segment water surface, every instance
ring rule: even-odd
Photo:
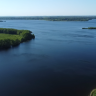
[[[88,96],[88,95],[92,89],[96,88],[96,30],[82,30],[82,27],[96,27],[96,20],[86,21],[79,22],[81,21],[73,22],[75,21],[67,22],[58,21],[54,22],[52,21],[30,20],[8,20],[5,22],[0,23],[0,28],[4,28],[27,29],[32,31],[35,35],[36,36],[35,40],[32,40],[28,42],[25,42],[21,44],[17,47],[12,48],[8,50],[4,50],[0,51],[0,96],[71,96]]]

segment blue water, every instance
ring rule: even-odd
[[[5,22],[1,22],[0,24],[0,28],[9,28],[22,29],[26,29],[30,30],[34,33],[36,37],[35,40],[28,41],[21,44],[17,47],[12,48],[8,50],[4,50],[0,51],[0,96],[88,96],[91,90],[95,88],[96,88],[96,30],[81,29],[83,28],[81,27],[96,27],[96,20],[86,21],[78,22],[80,21],[74,22],[75,21],[67,22],[58,21],[54,22],[53,21],[29,20],[8,20]]]

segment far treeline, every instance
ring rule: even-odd
[[[22,17],[0,17],[0,20],[42,20],[55,21],[88,21],[94,19],[96,19],[96,16],[24,16]]]
[[[23,42],[30,40],[35,38],[35,37],[34,33],[33,35],[31,31],[27,30],[20,30],[8,28],[0,28],[0,49],[4,49],[9,48],[13,46],[16,46]]]

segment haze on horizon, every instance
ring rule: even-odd
[[[95,16],[96,14],[96,0],[1,0],[0,3],[0,16],[88,16],[86,15],[91,16]]]

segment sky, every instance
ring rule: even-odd
[[[96,15],[96,0],[0,0],[0,16],[85,16]]]

